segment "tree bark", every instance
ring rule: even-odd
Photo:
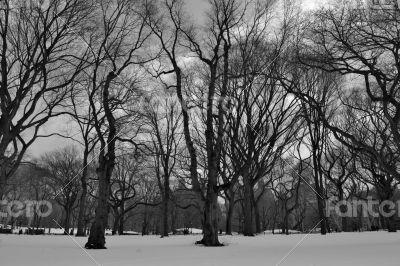
[[[393,232],[397,232],[397,230],[395,224],[394,216],[393,216],[386,218],[386,220],[388,232],[392,233]]]
[[[177,216],[176,211],[177,213],[176,208],[174,205],[170,208],[172,209],[171,212],[171,229],[173,234],[175,235],[176,233],[176,214]]]
[[[102,103],[106,117],[108,122],[109,132],[106,145],[101,129],[97,124],[96,130],[101,140],[101,150],[99,157],[97,172],[99,187],[96,211],[95,212],[95,219],[92,224],[88,241],[85,246],[85,248],[92,249],[105,249],[105,230],[108,222],[109,206],[108,202],[110,195],[111,176],[115,165],[115,145],[117,133],[116,130],[116,122],[110,107],[109,92],[111,81],[118,76],[114,72],[110,72],[107,76],[103,89],[103,95]],[[107,153],[105,154],[105,149],[107,145]]]
[[[91,226],[90,233],[88,241],[85,246],[85,248],[92,249],[105,249],[105,230],[108,222],[109,206],[108,201],[109,197],[110,183],[110,179],[106,175],[105,167],[101,166],[98,170],[99,187],[98,198],[97,206],[95,212],[95,219]]]
[[[218,223],[219,225],[218,216],[218,202],[217,200],[218,196],[216,192],[209,188],[207,194],[208,192],[205,202],[204,215],[203,238],[202,240],[197,242],[197,244],[202,244],[206,246],[222,246],[218,239]]]
[[[320,221],[321,233],[322,235],[326,235],[327,231],[327,224],[325,212],[324,203],[322,196],[323,194],[324,196],[323,189],[321,182],[321,176],[320,169],[317,168],[320,166],[320,159],[317,153],[318,149],[319,149],[317,145],[318,144],[313,144],[313,151],[312,151],[314,174],[315,189],[317,201],[318,214],[321,222]]]
[[[321,233],[322,235],[326,235],[327,231],[327,223],[326,219],[325,214],[323,203],[319,196],[317,196],[318,213],[321,221],[320,224],[321,229]]]
[[[232,191],[228,205],[227,211],[226,222],[226,235],[232,235],[232,218],[234,210],[235,202],[235,196],[233,192]]]
[[[392,233],[397,232],[395,221],[394,217],[396,216],[394,215],[393,215],[389,217],[384,217],[384,222],[385,220],[386,227],[389,233]],[[384,210],[387,214],[388,212],[389,214],[390,210],[387,205],[386,207],[385,205]]]
[[[168,232],[169,234],[168,227],[168,216],[169,210],[170,192],[169,176],[164,175],[164,193],[163,212],[163,228],[162,237],[168,237]],[[169,169],[165,170],[163,171],[169,171]]]
[[[114,218],[112,231],[112,235],[115,235],[117,232],[119,227],[120,219],[120,214],[118,213],[118,209],[114,207],[113,209],[114,213]]]
[[[348,225],[347,217],[345,216],[344,215],[341,219],[341,231],[345,232],[349,232]],[[338,188],[338,199],[340,203],[344,198],[343,194],[343,190],[340,186],[340,188]],[[340,207],[340,210],[342,214],[347,213],[347,206],[344,204],[343,203]]]
[[[86,210],[86,203],[87,191],[88,191],[86,178],[87,174],[88,154],[86,147],[85,149],[83,161],[83,170],[81,178],[81,184],[82,190],[79,205],[79,209],[77,227],[77,231],[76,236],[86,236],[86,234],[84,228],[84,218]]]
[[[244,207],[243,211],[244,215],[244,225],[243,232],[244,236],[254,236],[253,221],[253,202],[252,195],[253,195],[252,191],[252,187],[247,175],[246,174],[243,178],[244,190]]]
[[[122,202],[120,208],[120,216],[119,220],[118,233],[119,235],[123,235],[124,233],[124,224],[125,208],[125,200],[122,200]]]
[[[288,229],[289,225],[288,217],[289,215],[287,206],[287,202],[285,202],[284,218],[284,231],[281,233],[288,235],[289,235],[289,230],[288,232],[289,228]]]
[[[64,225],[64,235],[65,235],[69,234],[70,224],[71,210],[69,208],[65,208],[66,218],[65,216]]]
[[[118,229],[118,234],[120,235],[124,235],[124,215],[123,215],[120,217]]]
[[[261,225],[260,211],[258,207],[258,202],[255,198],[254,195],[254,191],[252,188],[253,200],[254,211],[255,223],[255,227],[256,233],[261,233],[262,230]]]
[[[2,170],[3,170],[0,166],[0,172],[1,170],[0,174],[0,200],[2,200],[5,195],[4,196],[5,192],[5,188],[7,183],[6,175]]]

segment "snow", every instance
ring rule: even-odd
[[[180,228],[175,230],[180,233],[184,233],[185,230],[188,230],[189,234],[202,234],[202,229],[194,228]]]
[[[65,236],[48,235],[42,236],[18,235],[0,235],[0,251],[1,265],[65,266],[74,265],[99,265],[122,266],[130,265],[151,266],[161,265],[166,266],[229,266],[276,265],[289,253],[288,257],[278,265],[282,266],[286,265],[307,266],[370,266],[398,266],[400,259],[400,233],[372,232],[363,233],[336,233],[324,236],[318,234],[268,235],[261,235],[254,237],[232,236],[220,236],[226,247],[211,248],[193,245],[195,241],[199,240],[200,236],[172,236],[162,239],[156,236],[113,236],[107,237],[107,250],[82,250],[78,245],[84,245],[87,239]]]
[[[267,230],[262,233],[267,234],[272,234],[272,233],[276,234],[280,234],[282,231],[282,229],[275,229],[274,232],[271,230]],[[288,230],[289,232],[289,234],[297,234],[302,233],[302,232],[295,230]]]
[[[134,231],[124,231],[124,234],[133,235],[138,235],[141,233]]]
[[[31,228],[34,229],[44,230],[44,234],[49,235],[63,235],[64,233],[64,229],[62,228]],[[12,234],[19,234],[19,232],[21,229],[23,233],[27,233],[25,232],[30,228],[26,227],[16,227],[11,230],[12,232]],[[112,235],[112,230],[110,229],[106,229],[105,234],[108,235]],[[128,231],[124,233],[137,234],[139,233],[132,231]],[[76,233],[77,229],[78,228],[74,228],[74,234]],[[70,233],[71,229],[67,230],[70,231],[67,233]]]
[[[50,234],[62,234],[60,235],[64,234],[64,229],[60,228],[51,228],[50,230]],[[45,230],[46,235],[49,231],[48,228],[47,230]]]

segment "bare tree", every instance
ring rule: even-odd
[[[331,121],[336,107],[335,89],[337,84],[337,79],[336,75],[331,74],[315,69],[295,67],[289,66],[291,74],[283,73],[279,77],[283,85],[290,92],[294,93],[300,101],[301,111],[305,124],[305,130],[307,138],[303,138],[303,144],[308,150],[311,156],[311,163],[313,171],[313,183],[318,205],[318,211],[321,222],[321,234],[325,234],[329,227],[326,216],[325,207],[326,190],[325,189],[325,179],[323,169],[323,159],[325,148],[329,135],[328,126],[320,119],[323,115],[326,121]],[[316,111],[315,104],[320,108]],[[307,99],[303,96],[307,94]],[[308,99],[312,99],[311,103]]]
[[[68,113],[74,123],[78,126],[80,136],[77,140],[73,135],[72,139],[73,139],[83,146],[82,166],[80,175],[81,191],[79,202],[79,208],[77,222],[77,231],[76,236],[85,236],[84,223],[88,191],[88,177],[90,168],[89,163],[89,156],[94,150],[99,139],[94,134],[94,122],[90,107],[85,105],[87,97],[87,89],[82,87],[83,84],[79,82],[74,82],[74,90],[71,91],[69,99],[70,105],[69,109],[71,109]]]
[[[217,95],[223,99],[227,96],[228,87],[229,54],[231,46],[231,38],[232,30],[239,25],[245,9],[235,0],[209,1],[212,7],[209,16],[209,26],[207,31],[208,41],[199,39],[199,34],[194,27],[184,25],[183,18],[182,4],[178,1],[167,1],[165,6],[168,13],[168,20],[172,26],[171,35],[166,37],[160,24],[163,20],[158,14],[154,14],[149,22],[150,27],[158,38],[164,53],[168,59],[171,68],[159,71],[159,75],[175,74],[175,83],[172,87],[176,89],[177,96],[181,104],[182,110],[184,134],[187,148],[190,156],[190,173],[193,189],[198,192],[200,196],[204,201],[204,216],[203,239],[197,243],[209,246],[219,246],[218,235],[218,191],[223,188],[218,185],[219,167],[222,151],[224,131],[225,111],[223,101],[216,101]],[[204,82],[206,89],[206,103],[204,132],[207,157],[207,184],[206,191],[202,191],[199,180],[197,152],[193,140],[189,124],[190,118],[188,111],[186,99],[183,98],[182,70],[178,63],[177,49],[182,45],[191,53],[195,55],[202,65],[207,69],[208,77]],[[221,77],[221,85],[218,86],[219,77]]]
[[[290,167],[288,172],[288,167],[281,163],[281,167],[279,177],[272,186],[272,189],[276,198],[281,205],[282,214],[283,218],[282,229],[282,234],[289,235],[289,218],[292,213],[299,205],[299,193],[301,185],[302,180],[298,177],[302,175],[303,169],[303,161],[299,161],[298,169],[290,169]]]
[[[143,58],[146,56],[142,49],[150,35],[142,18],[139,4],[126,0],[121,1],[107,0],[98,1],[93,23],[95,28],[88,42],[91,48],[93,60],[90,71],[88,85],[89,95],[88,99],[90,104],[95,129],[99,142],[98,166],[96,170],[99,184],[96,212],[95,219],[91,226],[90,235],[85,247],[91,249],[105,249],[105,229],[107,225],[109,211],[110,183],[115,163],[116,141],[130,141],[130,139],[124,139],[118,135],[122,125],[130,123],[127,105],[137,100],[137,84],[138,74],[133,73],[136,65],[143,64],[148,61]],[[125,78],[129,72],[130,78]]]
[[[171,197],[170,180],[176,165],[178,153],[180,152],[179,143],[182,135],[180,134],[181,122],[181,116],[177,100],[167,96],[165,99],[156,100],[149,103],[146,113],[146,117],[150,127],[151,147],[150,145],[151,154],[154,160],[154,166],[159,188],[160,189],[163,202],[163,226],[162,237],[167,237],[169,232],[168,227],[169,206]]]
[[[334,133],[335,137],[344,144],[372,157],[388,174],[398,178],[397,164],[392,161],[386,161],[373,146],[363,140],[358,130],[362,125],[364,116],[368,114],[348,100],[351,93],[357,92],[360,99],[366,99],[372,102],[383,114],[388,123],[388,135],[392,140],[398,152],[400,145],[400,134],[399,130],[400,116],[399,91],[399,63],[398,50],[400,46],[398,42],[399,34],[399,20],[397,8],[390,9],[380,8],[369,8],[360,2],[361,7],[342,3],[332,7],[317,11],[312,22],[308,26],[299,47],[299,58],[303,64],[329,72],[333,72],[342,75],[342,86],[336,86],[337,94],[341,104],[337,109],[337,113],[346,114],[348,109],[357,110],[350,123],[342,123],[341,119],[330,120],[326,118],[321,106],[308,95],[304,94],[298,94],[309,102],[319,115],[319,119]]]
[[[27,150],[41,134],[40,128],[53,118],[64,114],[63,110],[59,108],[68,94],[72,82],[79,77],[83,69],[87,66],[85,62],[88,55],[88,49],[76,38],[75,33],[84,30],[85,21],[90,10],[90,2],[81,0],[65,1],[48,1],[48,5],[35,5],[36,1],[21,1],[5,0],[1,2],[0,13],[0,69],[1,73],[0,92],[0,192],[0,198],[2,197],[5,184],[17,169]]]
[[[63,226],[65,231],[64,234],[69,234],[69,230],[71,225],[71,219],[73,210],[78,206],[77,202],[78,194],[80,190],[79,179],[75,178],[79,175],[80,163],[80,159],[78,156],[78,152],[76,148],[72,146],[57,151],[45,154],[41,160],[44,168],[48,173],[49,184],[53,189],[54,200],[61,206],[63,207],[65,214]]]
[[[338,201],[342,201],[348,199],[348,196],[346,196],[346,184],[349,179],[356,178],[357,171],[356,168],[356,159],[354,153],[345,146],[330,139],[328,139],[325,148],[324,161],[322,167],[324,174],[330,183],[333,184],[335,191],[333,195],[337,196]],[[341,230],[345,232],[349,231],[348,224],[348,219],[344,216],[341,220]],[[339,210],[343,213],[347,212],[347,205],[341,205]]]
[[[143,158],[138,154],[134,154],[130,155],[124,155],[118,156],[111,184],[110,206],[113,210],[114,222],[112,233],[114,234],[118,231],[119,236],[124,234],[124,223],[127,213],[135,208],[139,205],[141,198],[137,194],[137,187],[140,182],[140,176],[144,174],[141,166],[143,163]]]

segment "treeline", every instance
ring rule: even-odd
[[[84,235],[90,225],[87,248],[104,248],[106,227],[122,233],[126,224],[141,210],[142,232],[148,233],[148,226],[158,218],[161,235],[166,236],[184,220],[191,221],[183,227],[202,226],[203,238],[197,243],[209,246],[219,246],[218,233],[223,229],[230,235],[234,224],[247,237],[279,225],[286,233],[290,229],[305,230],[319,227],[323,235],[332,230],[353,230],[353,219],[327,217],[326,200],[336,195],[338,201],[353,199],[366,200],[370,195],[380,201],[393,200],[400,178],[397,164],[400,146],[399,57],[399,14],[397,6],[370,6],[357,1],[345,1],[306,13],[296,1],[265,1],[210,0],[203,22],[192,23],[183,1],[74,0],[70,1],[57,0],[46,2],[4,0],[0,10],[0,89],[0,198],[12,198],[12,186],[27,159],[26,152],[37,139],[58,135],[76,141],[77,147],[55,151],[30,162],[43,171],[33,182],[44,182],[38,192],[49,195],[62,207],[63,226],[67,229],[76,223],[77,235]],[[66,121],[76,130],[75,134],[44,133],[43,126],[56,119]],[[379,226],[395,232],[395,215],[371,220],[369,227]],[[183,218],[173,212],[195,217]],[[28,180],[33,176],[27,175],[20,178]]]

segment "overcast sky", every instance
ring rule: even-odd
[[[188,12],[190,12],[193,17],[197,19],[201,19],[202,15],[206,9],[207,7],[207,0],[185,0],[187,6]],[[302,7],[305,9],[311,9],[324,2],[326,2],[326,0],[298,0],[302,2]],[[282,0],[277,0],[280,1],[284,1]]]
[[[54,150],[71,144],[73,142],[59,137],[51,137],[47,138],[39,139],[32,145],[28,151],[27,156],[32,157],[37,157],[46,152]],[[42,130],[42,134],[47,134],[55,132],[61,133],[60,131],[69,133],[69,135],[80,134],[70,125],[68,125],[67,121],[61,121],[59,120],[48,123]],[[192,17],[196,20],[201,20],[205,10],[207,9],[207,0],[185,0],[187,7],[188,11]],[[305,9],[310,9],[314,8],[318,5],[326,1],[327,0],[302,0],[302,7]]]

